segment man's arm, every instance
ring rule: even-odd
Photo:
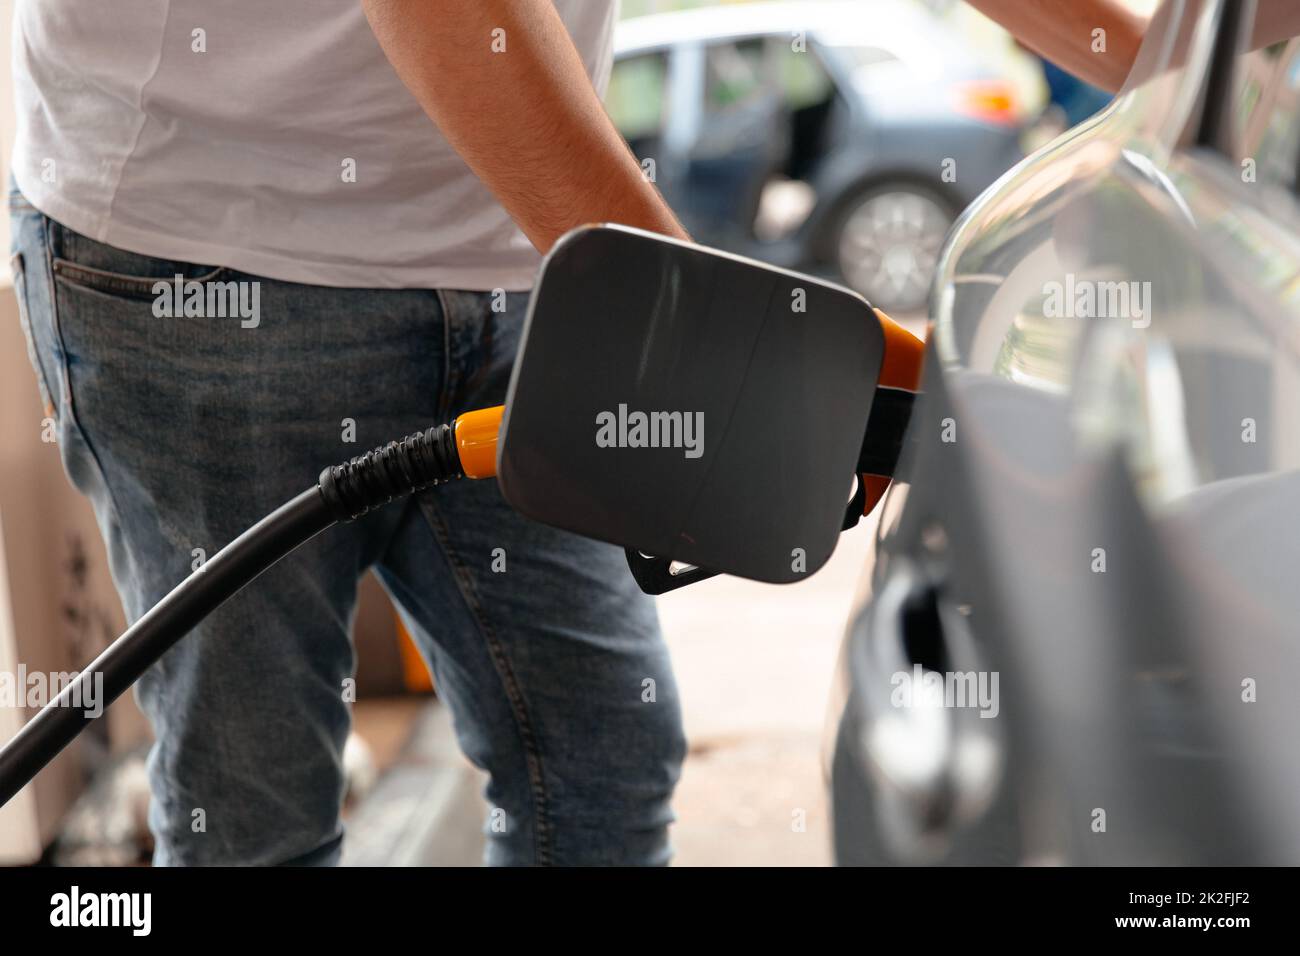
[[[640,167],[605,112],[560,17],[549,0],[362,0],[364,10],[389,60],[434,123],[540,251],[545,251],[566,231],[585,222],[616,222],[686,239],[687,235],[654,187],[643,177]],[[505,52],[493,52],[494,38],[505,41]]]
[[[1121,0],[969,0],[970,4],[1004,27],[1026,46],[1070,73],[1089,83],[1112,92],[1121,87],[1133,64],[1149,19]],[[1093,29],[1105,29],[1106,52],[1092,52]]]
[[[1148,17],[1123,0],[967,0],[970,4],[1003,26],[1026,46],[1083,80],[1113,92],[1121,87],[1133,64],[1143,36],[1149,24]],[[1300,34],[1300,4],[1293,0],[1259,0],[1250,49],[1258,49]],[[1106,53],[1092,51],[1092,31],[1097,28],[1106,30]],[[1185,49],[1173,52],[1174,62],[1181,62]]]

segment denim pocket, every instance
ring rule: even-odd
[[[230,271],[226,268],[165,259],[128,252],[89,238],[51,219],[48,224],[52,271],[56,281],[102,294],[140,300],[153,300],[162,292],[160,284],[170,287],[179,275],[184,281],[203,283],[220,279]]]
[[[90,291],[142,300],[154,300],[158,295],[168,293],[178,274],[183,276],[185,282],[205,283],[223,278],[230,270],[224,267],[203,267],[208,270],[195,275],[187,275],[183,271],[164,276],[150,276],[132,275],[79,264],[62,258],[54,258],[51,263],[55,279]]]
[[[36,342],[31,324],[27,298],[27,289],[24,258],[21,252],[15,252],[11,257],[11,268],[13,284],[20,324],[26,341],[29,360],[35,373],[44,411],[49,416],[53,416],[55,407],[52,398],[52,393],[37,351]]]

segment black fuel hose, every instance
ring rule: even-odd
[[[351,520],[396,499],[463,475],[457,452],[453,425],[439,425],[322,471],[318,484],[282,505],[233,540],[177,586],[110,645],[53,700],[47,703],[0,751],[0,806],[4,805],[157,660],[218,607],[286,555],[336,523]],[[88,715],[85,702],[95,701],[97,714]]]

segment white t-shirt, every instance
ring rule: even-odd
[[[219,265],[279,279],[333,286],[522,290],[531,287],[540,257],[499,205],[440,134],[390,66],[357,0],[17,0],[13,47],[18,130],[12,162],[17,185],[37,208],[76,231],[128,251],[176,260]],[[553,0],[601,94],[610,71],[616,0]]]

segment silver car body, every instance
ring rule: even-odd
[[[933,288],[923,397],[913,418],[903,475],[886,496],[870,568],[845,640],[839,685],[828,723],[837,856],[841,863],[1300,863],[1300,394],[1300,38],[1249,52],[1254,4],[1219,0],[1167,0],[1154,18],[1126,87],[1108,109],[1011,169],[967,210],[950,234]],[[933,692],[903,699],[919,675],[931,675]]]

